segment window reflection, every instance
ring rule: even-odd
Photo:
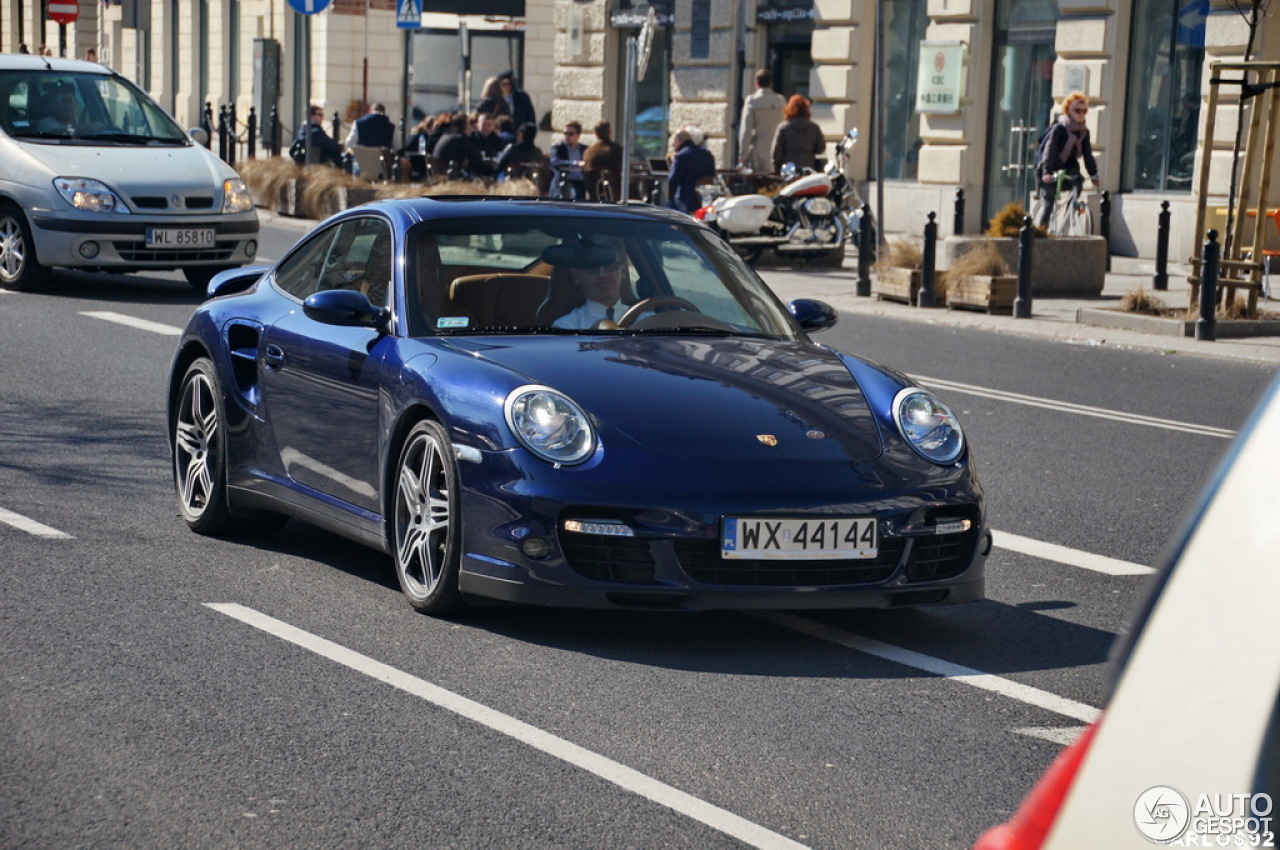
[[[1194,165],[1201,98],[1201,69],[1204,57],[1205,20],[1208,4],[1202,0],[1134,0],[1134,9],[1122,186],[1123,190],[1190,191]]]
[[[929,21],[926,0],[887,0],[885,7],[886,60],[885,73],[885,130],[884,143],[885,165],[883,170],[885,179],[914,179],[918,172],[918,153],[920,148],[919,115],[915,110],[916,84],[921,42],[924,38]]]

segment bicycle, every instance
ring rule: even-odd
[[[1086,236],[1092,234],[1092,219],[1086,197],[1083,192],[1084,176],[1078,173],[1073,176],[1064,169],[1056,171],[1056,186],[1054,207],[1049,220],[1048,231],[1053,236]],[[1039,221],[1044,198],[1038,193],[1033,211],[1033,221]],[[1064,195],[1063,188],[1067,182],[1071,183],[1070,191]]]

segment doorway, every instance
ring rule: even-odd
[[[996,41],[993,56],[993,88],[990,105],[983,217],[988,220],[1009,202],[1018,201],[1028,210],[1035,187],[1034,160],[1041,132],[1047,127],[1054,108],[1052,81],[1056,53],[1054,48],[1058,10],[1055,0],[998,0]]]

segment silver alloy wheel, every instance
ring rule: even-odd
[[[443,455],[443,447],[431,432],[416,432],[404,450],[398,475],[395,503],[396,566],[405,592],[415,601],[423,601],[436,592],[446,575],[451,520],[450,477],[447,470],[448,459]]]
[[[27,259],[27,248],[22,227],[12,213],[0,212],[0,280],[7,284],[21,279]]]
[[[174,453],[175,473],[179,499],[184,512],[189,519],[196,520],[202,516],[216,497],[213,464],[213,456],[219,436],[220,425],[214,389],[204,372],[193,371],[184,385],[177,410]]]

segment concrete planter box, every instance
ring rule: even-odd
[[[282,215],[300,217],[304,215],[302,211],[302,197],[307,181],[303,179],[289,179],[284,182],[280,189],[280,196],[276,205],[276,211]]]
[[[1057,237],[1035,238],[1032,252],[1032,268],[1031,295],[1051,293],[1079,296],[1100,296],[1105,283],[1107,252],[1106,240],[1099,236]],[[949,268],[958,257],[984,242],[993,243],[1010,269],[1018,269],[1019,244],[1017,238],[997,238],[982,236],[952,236],[945,239],[942,247],[940,264]]]
[[[369,203],[375,199],[377,190],[373,187],[361,188],[338,187],[337,191],[325,197],[322,202],[320,212],[322,218],[364,203]]]
[[[1017,276],[970,275],[960,279],[948,279],[946,301],[948,307],[982,310],[990,313],[1011,312],[1017,292]]]
[[[896,267],[885,267],[876,269],[875,295],[880,300],[888,300],[899,301],[914,305],[921,285],[922,271]]]

